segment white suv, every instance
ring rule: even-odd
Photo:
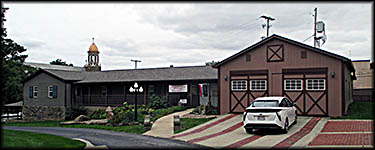
[[[252,133],[254,129],[260,129],[264,128],[275,129],[282,129],[286,134],[290,125],[297,122],[297,116],[296,112],[295,103],[293,103],[288,99],[284,97],[261,97],[255,99],[252,103],[246,110],[244,113],[243,119],[244,127],[247,133]]]

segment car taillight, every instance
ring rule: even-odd
[[[280,122],[281,120],[281,114],[279,110],[277,113],[276,111],[276,115],[278,118]]]

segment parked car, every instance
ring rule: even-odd
[[[265,129],[263,128],[272,129],[280,129],[287,133],[291,124],[297,122],[297,110],[295,107],[296,104],[291,102],[288,98],[282,97],[261,97],[255,99],[250,106],[246,108],[246,110],[243,115],[243,125],[247,133],[252,133],[254,129]]]

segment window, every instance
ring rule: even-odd
[[[56,98],[57,96],[57,86],[53,85],[49,85],[48,88],[48,98]]]
[[[251,61],[251,56],[252,55],[248,54],[246,56],[246,61],[249,62]]]
[[[306,80],[307,86],[307,90],[325,90],[325,79],[308,79]]]
[[[245,80],[234,80],[236,81],[232,81],[232,90],[239,91],[247,90],[247,81]]]
[[[253,102],[251,106],[254,107],[277,107],[279,104],[277,100],[257,100]]]
[[[76,90],[76,96],[81,96],[82,94],[82,88],[81,87],[77,87]]]
[[[288,102],[287,104],[286,99],[283,99],[279,105],[279,107],[288,107]]]
[[[101,86],[101,96],[107,96],[107,87],[105,86]]]
[[[300,79],[285,79],[284,82],[284,90],[302,90],[302,80]]]
[[[266,80],[250,80],[250,86],[251,84],[250,89],[251,90],[265,90],[267,89],[266,84]]]
[[[307,52],[305,51],[301,51],[301,59],[306,59],[307,57]]]
[[[33,98],[37,98],[38,94],[38,88],[39,87],[35,86],[33,88]]]
[[[51,85],[49,86],[48,87],[48,96],[49,98],[53,98],[53,86]]]

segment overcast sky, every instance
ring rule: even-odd
[[[4,2],[4,6],[10,8],[7,12],[5,25],[8,33],[8,37],[27,48],[25,54],[29,55],[26,61],[31,62],[48,63],[59,58],[68,63],[72,63],[76,66],[83,66],[87,57],[87,51],[92,42],[92,37],[95,37],[95,42],[100,52],[100,62],[102,70],[123,69],[134,69],[134,63],[129,59],[139,59],[143,62],[138,64],[138,68],[168,67],[169,65],[180,66],[203,65],[211,60],[220,61],[261,40],[261,36],[265,36],[266,30],[262,26],[266,21],[259,16],[266,15],[277,19],[271,22],[270,35],[275,34],[301,42],[313,34],[313,8],[318,7],[318,21],[325,21],[326,27],[327,42],[320,48],[355,60],[370,59],[373,49],[373,2],[349,3],[306,3],[294,3],[290,2],[276,3],[167,3],[70,3],[40,3],[26,3]],[[314,46],[312,38],[302,43]]]

